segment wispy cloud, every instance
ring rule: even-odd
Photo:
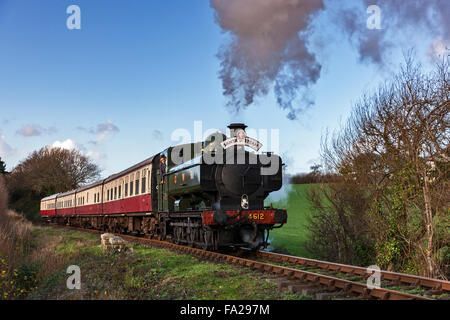
[[[111,120],[108,120],[108,122],[99,124],[95,127],[88,128],[81,126],[76,127],[77,130],[83,131],[91,134],[96,135],[96,141],[91,141],[88,143],[94,144],[98,144],[98,143],[103,141],[121,131],[120,130]]]
[[[16,134],[26,137],[41,136],[39,135],[46,134],[52,134],[58,131],[55,127],[53,127],[45,128],[39,125],[33,124],[29,124],[16,131]]]
[[[96,134],[97,138],[97,141],[102,141],[106,139],[106,138],[119,132],[119,128],[110,121],[106,122],[108,123],[104,123],[98,124],[96,129],[95,130],[91,130],[91,133]]]

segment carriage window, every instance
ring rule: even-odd
[[[143,176],[142,181],[141,193],[145,193],[146,191],[146,178],[144,177]]]
[[[135,194],[138,195],[139,193],[139,180],[135,180]]]
[[[117,187],[115,187],[114,190],[114,199],[117,199]]]
[[[133,186],[134,186],[132,181],[131,183],[130,181],[130,196],[134,195],[133,194]]]
[[[120,200],[121,196],[121,186],[119,186],[118,191],[118,197]]]
[[[125,191],[124,189],[125,193],[125,197],[129,196],[128,195],[128,183],[126,183],[125,186]]]
[[[109,190],[107,190],[107,201],[109,201],[109,194],[110,196]]]

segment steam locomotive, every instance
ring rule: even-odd
[[[234,123],[229,126],[231,135],[228,139],[223,133],[212,134],[205,141],[172,147],[121,172],[87,186],[67,192],[56,194],[41,200],[41,217],[48,222],[101,230],[118,233],[134,233],[161,239],[170,239],[176,243],[199,247],[209,250],[218,250],[223,247],[235,246],[257,249],[268,245],[269,230],[280,227],[287,222],[287,211],[264,206],[264,199],[272,192],[280,189],[282,185],[282,159],[273,153],[257,153],[261,146],[257,140],[247,137],[244,124]]]

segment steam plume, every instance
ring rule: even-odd
[[[211,5],[216,11],[216,20],[224,32],[228,32],[231,37],[230,43],[220,49],[218,56],[221,61],[220,77],[222,81],[224,94],[228,99],[228,106],[237,112],[253,103],[256,97],[266,95],[273,85],[277,101],[281,108],[289,111],[288,118],[295,119],[300,108],[293,104],[301,89],[305,89],[318,80],[321,68],[314,55],[306,46],[308,22],[312,14],[323,8],[322,0],[211,0]],[[307,89],[300,98],[307,104],[311,103],[307,98]]]
[[[307,45],[312,33],[324,31],[317,28],[311,22],[318,17],[323,18],[328,28],[347,37],[358,52],[360,62],[377,64],[383,67],[387,62],[390,49],[402,47],[409,49],[417,44],[419,40],[415,40],[418,34],[434,42],[434,49],[428,52],[444,51],[435,49],[450,43],[450,1],[446,0],[358,0],[348,1],[318,0],[210,0],[210,5],[215,11],[215,19],[222,30],[230,35],[230,41],[220,48],[218,56],[221,62],[220,77],[229,108],[236,113],[253,103],[257,97],[264,96],[273,88],[279,106],[288,112],[288,119],[296,119],[300,111],[314,103],[309,96],[309,88],[318,81],[321,71],[321,65],[318,61],[315,54]],[[367,20],[369,16],[366,10],[371,5],[378,5],[381,11],[381,29],[375,30],[367,28]]]
[[[344,8],[342,4],[334,12],[332,20],[340,27],[342,32],[348,36],[353,45],[357,48],[360,61],[365,62],[374,63],[383,66],[387,61],[390,49],[394,47],[403,46],[410,47],[415,45],[414,41],[419,37],[420,33],[431,40],[438,39],[442,39],[443,43],[448,43],[450,39],[450,1],[446,0],[410,0],[406,1],[392,0],[358,0],[351,3],[353,4]],[[378,5],[381,10],[381,30],[371,30],[364,27],[368,16],[360,13],[365,11],[368,6],[374,4]],[[404,39],[404,43],[398,43],[398,39]]]

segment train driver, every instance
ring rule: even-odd
[[[165,174],[166,170],[165,158],[166,157],[162,156],[160,158],[160,172],[161,180],[161,184],[164,184],[164,179],[163,175]]]

